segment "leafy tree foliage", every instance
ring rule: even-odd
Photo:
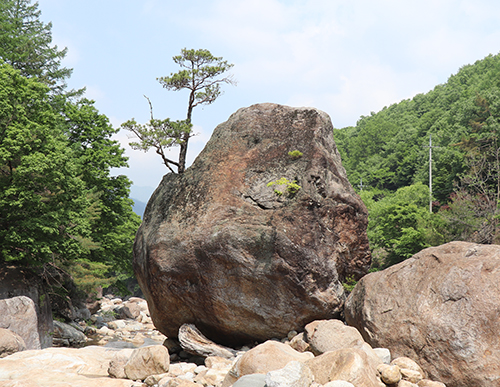
[[[334,136],[350,181],[356,187],[362,179],[364,190],[361,194],[370,211],[369,239],[374,253],[382,251],[386,264],[391,264],[406,258],[426,246],[439,244],[454,240],[468,240],[481,243],[493,243],[500,240],[500,233],[498,229],[500,190],[500,148],[498,142],[500,131],[500,55],[490,55],[472,65],[464,66],[444,84],[437,86],[429,92],[387,107],[378,112],[361,118],[355,126],[334,130]],[[430,135],[437,148],[433,150],[433,176],[434,214],[428,214],[428,196],[423,191],[429,180],[428,140]],[[419,192],[423,201],[414,200],[409,192]]]
[[[151,148],[155,149],[156,153],[161,156],[162,160],[165,165],[171,172],[175,173],[171,166],[176,166],[178,171],[182,170],[180,162],[168,158],[166,154],[166,150],[177,145],[187,145],[186,140],[192,135],[191,130],[192,126],[185,121],[172,121],[168,118],[163,120],[155,119],[153,116],[151,103],[150,102],[151,112],[151,119],[146,125],[138,124],[133,118],[122,124],[122,128],[131,131],[140,141],[128,143],[133,149],[146,152]]]
[[[34,80],[23,77],[20,73],[8,65],[0,65],[0,230],[1,261],[19,261],[31,265],[50,261],[56,256],[63,256],[67,259],[74,259],[84,253],[84,241],[90,237],[90,225],[86,212],[90,205],[89,198],[84,195],[84,183],[78,176],[78,169],[60,125],[59,118],[49,104],[48,88]]]
[[[125,176],[110,177],[110,168],[127,165],[122,150],[110,137],[116,131],[109,124],[106,117],[98,113],[91,101],[66,102],[64,111],[56,111],[51,101],[49,88],[32,78],[27,78],[7,64],[2,64],[0,71],[0,262],[12,262],[20,265],[33,267],[48,264],[56,265],[77,276],[84,271],[89,275],[99,274],[104,283],[108,283],[110,275],[131,274],[131,253],[134,236],[140,221],[138,216],[132,212],[131,201],[128,197],[130,182]],[[104,278],[102,274],[104,267],[108,273]]]
[[[84,90],[65,92],[65,81],[72,72],[60,65],[67,52],[51,45],[51,23],[44,24],[39,19],[38,3],[31,4],[31,0],[5,0],[0,2],[0,262],[10,262],[18,265],[43,268],[42,273],[54,273],[53,269],[57,267],[70,273],[81,286],[93,287],[96,283],[109,284],[122,276],[132,274],[131,260],[133,240],[141,219],[132,210],[132,201],[128,198],[131,182],[124,176],[111,176],[111,168],[127,166],[124,150],[110,137],[118,131],[111,127],[107,118],[96,110],[92,101],[85,99],[76,100]]]
[[[51,88],[55,93],[61,93],[66,86],[66,79],[70,77],[72,70],[61,66],[61,60],[66,56],[67,48],[59,50],[57,46],[52,45],[51,23],[45,24],[39,20],[40,13],[37,2],[31,5],[31,0],[1,0],[0,5],[0,59],[21,71],[21,74],[27,77],[34,77]]]
[[[173,61],[180,66],[181,70],[166,77],[156,78],[167,90],[173,90],[177,91],[185,89],[189,90],[187,115],[186,120],[176,121],[166,120],[157,120],[153,118],[151,103],[151,118],[148,124],[142,126],[132,119],[123,124],[122,127],[132,132],[138,137],[139,141],[130,144],[133,148],[146,151],[153,147],[161,157],[165,165],[173,172],[171,165],[177,167],[178,173],[184,173],[189,139],[192,135],[192,111],[197,105],[212,104],[222,94],[221,83],[235,84],[231,76],[220,77],[234,66],[221,57],[215,57],[208,50],[202,49],[197,50],[183,48],[180,55],[173,57]],[[168,159],[165,155],[164,149],[178,145],[180,148],[178,162]]]
[[[64,119],[64,129],[74,155],[80,177],[84,183],[87,194],[93,199],[91,222],[91,238],[100,248],[91,250],[89,258],[95,262],[104,262],[111,263],[114,269],[131,273],[131,254],[134,236],[141,220],[132,210],[133,201],[129,197],[130,180],[124,176],[110,176],[111,168],[115,168],[127,166],[127,160],[124,154],[124,150],[111,136],[119,131],[111,126],[107,117],[99,113],[90,100],[83,99],[75,103],[67,102],[63,113]]]
[[[390,191],[419,182],[428,184],[428,149],[424,147],[432,134],[433,143],[440,148],[433,150],[433,189],[436,199],[445,203],[468,168],[465,158],[465,149],[455,145],[470,137],[473,133],[472,121],[478,118],[480,107],[476,105],[478,95],[492,104],[496,103],[500,87],[500,55],[491,55],[474,64],[462,67],[456,75],[451,76],[446,84],[439,85],[426,94],[420,94],[411,99],[390,106],[368,116],[361,117],[356,126],[334,130],[334,136],[350,181],[356,186],[362,178],[363,183],[373,188]]]
[[[369,219],[368,236],[372,246],[384,250],[384,259],[377,263],[381,266],[396,263],[410,257],[422,249],[429,246],[426,227],[430,216],[426,205],[428,201],[429,193],[428,187],[420,183],[411,186],[399,188],[394,194],[387,194],[382,199],[376,200],[376,191],[362,191],[361,196],[369,210]]]

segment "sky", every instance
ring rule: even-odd
[[[188,91],[167,91],[155,79],[176,72],[180,69],[171,59],[183,49],[208,49],[213,55],[222,57],[234,65],[230,72],[237,82],[236,86],[223,84],[224,93],[211,105],[199,106],[193,111],[194,137],[190,140],[187,164],[191,164],[209,139],[215,127],[237,110],[257,103],[270,102],[292,106],[315,107],[328,113],[335,128],[355,125],[359,118],[420,93],[424,93],[445,82],[463,66],[500,52],[500,0],[163,0],[38,0],[42,21],[52,23],[53,43],[60,48],[67,47],[69,52],[62,65],[75,69],[68,83],[70,88],[87,87],[86,97],[95,100],[95,106],[108,117],[115,128],[133,117],[142,124],[148,121],[150,113],[145,94],[153,104],[155,118],[185,119],[187,113]],[[116,174],[126,174],[133,182],[132,197],[145,201],[168,171],[154,150],[146,153],[129,148],[130,133],[122,130],[114,138],[123,145],[129,158],[129,168],[112,171]],[[170,156],[176,159],[177,147]]]

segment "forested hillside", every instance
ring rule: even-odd
[[[84,90],[66,90],[66,81],[72,72],[60,64],[67,52],[51,45],[51,25],[42,23],[39,18],[38,4],[27,0],[0,2],[0,263],[32,268],[49,281],[66,273],[88,292],[98,285],[109,285],[121,278],[132,275],[131,264],[132,245],[140,219],[132,210],[132,201],[128,198],[131,182],[124,176],[111,176],[111,168],[127,166],[127,161],[119,144],[110,137],[118,131],[112,127],[106,116],[98,112],[93,102],[82,97]]]
[[[382,249],[394,263],[407,257],[424,247],[452,240],[470,240],[482,243],[493,243],[497,240],[498,204],[500,188],[500,152],[498,141],[500,130],[500,55],[490,55],[474,64],[464,66],[444,84],[436,86],[432,91],[384,108],[380,112],[361,117],[356,126],[334,130],[334,136],[350,181],[361,194],[370,211],[369,237],[374,251]],[[429,211],[429,139],[431,135],[432,141],[433,211],[432,217]]]

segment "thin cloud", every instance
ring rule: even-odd
[[[129,2],[88,0],[84,6],[70,6],[55,0],[39,0],[42,15],[53,21],[55,43],[69,48],[68,64],[76,69],[69,87],[79,88],[89,84],[87,95],[94,99],[101,112],[116,119],[118,125],[132,117],[143,123],[149,118],[149,108],[142,94],[148,95],[154,103],[156,118],[182,119],[186,115],[187,93],[166,91],[156,82],[156,78],[179,70],[171,58],[183,48],[206,48],[236,65],[231,71],[238,82],[237,87],[224,86],[225,94],[212,105],[194,112],[193,120],[200,135],[192,139],[188,153],[188,163],[192,161],[209,138],[216,125],[224,121],[239,108],[262,102],[273,102],[298,106],[312,106],[328,112],[336,128],[354,125],[361,115],[366,115],[419,93],[424,93],[446,80],[462,66],[500,51],[500,2],[491,0],[422,0],[418,2],[403,2],[399,0],[255,0],[239,1],[229,0],[169,2],[150,0],[143,2]],[[156,183],[167,170],[153,151],[148,154],[128,149],[131,167],[127,173],[137,184],[147,186],[147,176]],[[101,23],[88,24],[98,9]]]

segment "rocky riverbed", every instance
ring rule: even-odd
[[[167,338],[155,329],[150,317],[146,302],[138,297],[124,301],[120,298],[108,296],[101,300],[99,309],[85,322],[67,324],[55,322],[54,344],[60,346],[37,350],[21,350],[0,359],[0,386],[45,387],[87,386],[112,387],[157,387],[265,387],[318,387],[323,384],[332,387],[441,387],[445,384],[426,379],[426,373],[413,360],[406,358],[391,359],[389,349],[373,349],[365,342],[357,330],[338,320],[326,320],[311,322],[301,333],[290,332],[288,337],[234,349],[221,346],[208,340],[193,325],[185,325],[179,332],[179,341]]]

